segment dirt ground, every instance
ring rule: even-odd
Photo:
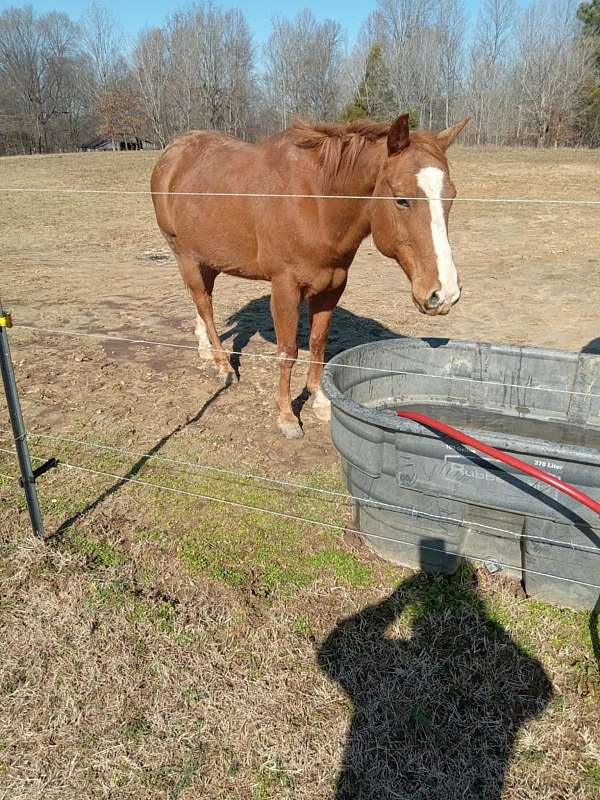
[[[344,525],[348,504],[193,471],[195,464],[213,465],[343,491],[327,425],[303,408],[304,440],[288,442],[277,433],[273,400],[277,364],[250,354],[275,354],[268,285],[220,277],[214,295],[217,323],[228,348],[240,352],[240,383],[222,392],[212,369],[192,349],[157,346],[157,342],[194,346],[194,310],[158,230],[146,188],[156,153],[64,155],[0,159],[1,295],[15,322],[10,338],[33,453],[105,473],[102,477],[62,467],[43,477],[40,488],[48,532],[61,532],[51,549],[33,541],[15,482],[1,477],[0,638],[2,645],[0,733],[0,798],[208,798],[216,800],[459,798],[559,800],[600,797],[597,641],[587,618],[515,597],[512,587],[471,576],[423,583],[376,560],[347,537],[198,502],[191,496],[155,492],[126,480],[151,480],[181,492],[202,492]],[[445,319],[426,318],[414,310],[404,274],[366,241],[351,268],[349,285],[333,321],[329,353],[392,335],[437,336],[600,351],[600,208],[587,206],[455,203],[450,234],[464,289],[462,300]],[[452,151],[453,178],[462,197],[600,199],[600,156],[597,151],[456,149]],[[364,632],[390,596],[397,626],[382,639]],[[489,700],[481,704],[461,695],[451,708],[443,687],[473,680]],[[60,194],[55,189],[127,190],[141,194]],[[66,335],[67,331],[145,340],[148,344]],[[0,474],[15,475],[14,457],[0,451]],[[1,447],[10,447],[5,407],[0,405]],[[294,389],[301,394],[305,369],[296,367]],[[358,774],[341,766],[344,747]],[[451,763],[456,774],[451,783],[440,781]],[[526,690],[532,696],[519,710],[515,704]],[[304,319],[300,357],[307,357]],[[15,188],[44,189],[40,192],[1,192]],[[172,460],[150,463],[146,454]],[[473,675],[464,660],[472,650]]]
[[[446,319],[427,318],[417,314],[410,300],[408,283],[396,264],[381,256],[367,240],[351,268],[349,285],[333,323],[330,352],[387,335],[438,336],[557,347],[569,350],[581,350],[600,336],[598,261],[600,231],[598,207],[551,205],[505,205],[456,202],[451,218],[451,238],[464,286],[463,298]],[[18,323],[91,332],[109,331],[118,336],[192,344],[194,311],[173,262],[157,230],[149,197],[141,195],[6,194],[2,196],[3,244],[2,292]],[[600,173],[599,155],[592,151],[477,150],[454,148],[452,165],[460,197],[597,198]],[[252,446],[255,456],[281,457],[282,466],[289,465],[290,453],[307,465],[322,457],[336,458],[327,442],[327,426],[304,414],[307,439],[296,446],[282,442],[275,433],[271,396],[275,378],[273,363],[242,356],[240,384],[230,393],[222,395],[209,420],[212,433],[226,433],[234,419],[237,433]],[[0,160],[0,184],[7,188],[81,188],[146,190],[154,153],[64,155]],[[167,381],[172,395],[184,402],[202,401],[214,385],[210,369],[199,364],[193,352],[118,343],[104,344],[14,332],[18,347],[29,348],[44,343],[34,359],[47,358],[56,366],[53,346],[73,355],[91,348],[99,359],[152,372],[153,383]],[[218,326],[231,350],[274,354],[274,335],[269,309],[269,284],[221,277],[214,292]],[[78,393],[78,384],[85,386],[94,370],[78,361],[65,377],[71,400],[89,402]],[[140,387],[128,386],[142,417],[155,401]],[[48,413],[48,403],[32,408],[31,424]],[[59,395],[53,368],[47,371],[53,382],[47,390]],[[296,389],[301,392],[304,368],[296,369]]]

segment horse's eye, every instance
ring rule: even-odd
[[[410,202],[408,199],[404,198],[399,198],[401,199],[396,199],[396,203],[399,207],[410,208]]]

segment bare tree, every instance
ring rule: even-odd
[[[20,8],[10,8],[0,16],[0,79],[4,87],[12,96],[14,110],[20,114],[38,152],[48,151],[51,126],[57,116],[68,114],[67,102],[73,83],[73,72],[81,66],[78,48],[78,28],[65,14],[54,12],[41,17],[36,17],[31,6]]]
[[[86,133],[128,128],[165,145],[174,135],[193,128],[217,128],[238,136],[254,138],[289,124],[294,114],[312,119],[352,119],[365,114],[384,121],[402,110],[411,112],[413,123],[435,128],[448,126],[457,115],[467,112],[475,118],[464,137],[473,143],[554,145],[572,143],[598,144],[598,67],[593,68],[593,50],[598,48],[598,34],[576,22],[578,0],[483,0],[472,33],[466,37],[465,0],[378,0],[374,11],[367,16],[355,46],[347,54],[342,26],[333,20],[318,21],[308,9],[292,19],[276,18],[262,53],[262,75],[256,75],[254,45],[246,19],[240,11],[225,9],[206,0],[176,10],[161,26],[142,32],[131,52],[126,51],[115,17],[97,0],[93,0],[79,25],[59,12],[38,16],[29,5],[0,12],[0,152],[37,152],[74,148]]]
[[[265,47],[264,56],[266,67],[264,79],[266,93],[276,113],[280,126],[286,128],[293,116],[298,115],[314,120],[334,118],[340,110],[342,93],[340,75],[342,60],[342,30],[340,24],[330,19],[319,23],[311,12],[306,10],[291,21],[279,18],[273,21],[273,29]]]
[[[511,64],[512,50],[512,37],[517,17],[516,0],[485,0],[478,16],[471,50],[466,92],[469,109],[474,118],[473,124],[467,133],[478,145],[494,141],[497,145],[506,133],[505,121],[513,112],[507,106],[515,100],[511,92],[510,102],[507,95],[508,87],[508,72]]]
[[[224,126],[227,131],[235,135],[246,135],[253,115],[252,106],[252,100],[256,93],[256,79],[254,71],[254,51],[250,29],[242,13],[238,9],[229,13],[224,40],[225,51],[228,55],[224,79],[224,84],[226,103],[224,110]]]
[[[529,142],[541,147],[549,143],[556,144],[566,139],[567,132],[572,129],[572,118],[581,88],[590,68],[592,53],[577,37],[575,19],[576,3],[571,0],[551,0],[545,2],[535,1],[522,14],[517,31],[517,48],[514,78],[515,85],[520,91],[520,103],[526,128],[521,135]]]
[[[134,55],[136,77],[138,84],[141,102],[153,134],[163,148],[168,142],[173,132],[173,124],[169,113],[171,109],[168,92],[171,72],[167,42],[161,29],[153,29],[141,34]]]
[[[396,108],[411,110],[416,119],[425,124],[433,122],[433,100],[439,93],[439,76],[436,52],[435,7],[433,0],[378,0],[378,8],[371,16],[368,25],[371,37],[382,45],[394,92]]]
[[[253,50],[250,32],[244,17],[239,11],[223,11],[210,4],[194,6],[171,16],[164,28],[151,30],[140,36],[134,55],[135,67],[141,100],[155,135],[163,146],[173,135],[194,127],[216,128],[240,135],[245,135],[251,111],[250,97],[253,91]]]
[[[443,120],[440,120],[445,128],[450,125],[454,115],[455,104],[460,94],[463,70],[463,52],[466,23],[464,7],[462,0],[447,0],[438,7],[435,26],[436,32],[436,49],[438,56],[437,62],[441,94],[443,105]]]
[[[94,2],[87,10],[84,15],[81,26],[81,39],[82,49],[90,61],[91,68],[90,72],[93,79],[95,92],[108,88],[112,82],[122,76],[122,70],[126,68],[122,54],[123,46],[116,19],[109,10],[98,2]]]

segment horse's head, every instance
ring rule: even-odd
[[[460,297],[461,286],[448,239],[448,217],[456,191],[451,179],[445,151],[468,122],[468,118],[439,133],[420,131],[409,133],[408,115],[401,115],[391,127],[387,139],[387,155],[379,172],[374,196],[396,198],[389,201],[376,199],[372,201],[371,222],[372,233],[377,248],[385,255],[396,260],[401,266],[411,282],[413,300],[420,311],[430,315],[447,314]]]

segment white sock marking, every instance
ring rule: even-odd
[[[329,421],[331,417],[331,403],[324,394],[320,386],[315,393],[312,408],[314,413],[317,418],[323,421]]]
[[[417,183],[430,201],[428,205],[431,213],[431,226],[432,238],[437,260],[438,272],[441,288],[440,294],[443,302],[455,302],[459,295],[458,278],[451,251],[441,198],[444,185],[444,173],[440,168],[430,166],[422,168],[417,175]]]
[[[198,346],[198,351],[201,357],[211,357],[212,350],[212,346],[206,330],[206,325],[198,313],[196,319],[195,334],[198,338],[199,345]]]

